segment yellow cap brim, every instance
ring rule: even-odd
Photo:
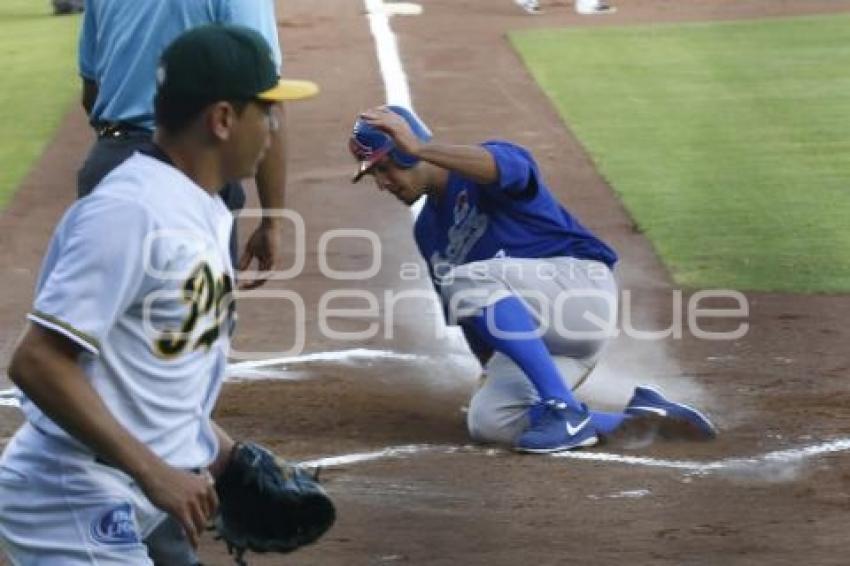
[[[276,86],[266,91],[259,93],[255,98],[266,101],[280,101],[305,99],[315,96],[319,91],[318,85],[310,81],[302,80],[285,80],[281,79]]]

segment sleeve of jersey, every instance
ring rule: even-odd
[[[141,204],[95,194],[80,202],[68,215],[54,235],[55,254],[51,265],[46,265],[32,311],[28,317],[32,322],[59,333],[95,355],[99,355],[101,343],[119,318],[135,300],[143,283],[146,263],[143,257],[146,239],[153,229],[149,212]]]
[[[257,30],[266,40],[272,49],[273,59],[280,73],[282,69],[282,54],[277,29],[277,22],[275,13],[274,0],[231,0],[228,7],[227,22],[244,26]]]
[[[95,11],[92,6],[84,11],[82,27],[79,35],[78,48],[78,66],[79,74],[84,78],[94,81],[96,80],[96,49],[97,33],[95,17]]]
[[[525,148],[508,142],[498,141],[488,141],[481,145],[494,157],[499,174],[499,180],[488,188],[499,192],[517,195],[526,191],[531,183],[536,181],[538,175],[537,166],[532,156]]]

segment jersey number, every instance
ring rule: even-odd
[[[165,331],[156,343],[157,352],[163,357],[173,357],[185,351],[201,318],[214,312],[213,324],[201,333],[192,346],[192,351],[204,348],[209,349],[219,337],[223,326],[229,319],[229,315],[233,308],[231,293],[233,289],[231,278],[226,274],[216,280],[208,263],[201,263],[184,283],[182,297],[184,302],[189,304],[189,312],[183,323],[179,332]]]

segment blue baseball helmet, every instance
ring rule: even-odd
[[[398,167],[405,168],[411,168],[418,163],[419,159],[398,149],[390,136],[365,122],[359,118],[354,125],[349,143],[349,150],[359,162],[359,169],[351,181],[356,183],[376,165],[384,156],[389,156]],[[414,134],[422,141],[429,141],[432,137],[430,130],[411,110],[397,105],[389,105],[388,109],[405,119]]]

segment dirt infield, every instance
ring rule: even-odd
[[[350,186],[353,167],[344,142],[355,112],[385,99],[363,3],[340,0],[288,0],[278,4],[289,77],[309,77],[322,85],[322,97],[289,108],[290,171],[288,206],[303,215],[306,225],[306,266],[298,278],[269,287],[295,291],[305,303],[304,352],[337,352],[360,347],[366,352],[272,366],[271,379],[226,385],[216,416],[235,435],[267,443],[289,458],[308,459],[379,452],[390,447],[408,447],[395,453],[329,463],[323,475],[339,506],[339,522],[321,543],[289,557],[251,557],[250,564],[346,565],[377,564],[493,565],[536,564],[845,564],[850,545],[845,533],[850,497],[846,440],[850,426],[850,364],[843,352],[850,339],[848,297],[748,294],[750,331],[743,339],[725,342],[698,340],[686,331],[682,340],[640,342],[623,337],[612,344],[605,363],[581,392],[594,405],[608,407],[624,401],[634,383],[656,382],[675,395],[707,409],[722,429],[718,441],[706,444],[659,441],[637,447],[634,438],[585,451],[586,459],[519,456],[467,444],[463,411],[478,371],[455,341],[435,339],[435,312],[427,301],[399,303],[394,322],[376,338],[350,343],[320,333],[315,306],[333,290],[399,291],[429,288],[426,280],[407,281],[399,275],[403,263],[415,259],[408,211],[366,186]],[[582,149],[527,74],[505,40],[506,29],[742,18],[850,10],[850,0],[620,0],[618,14],[602,17],[577,17],[565,1],[543,2],[546,14],[528,18],[508,0],[436,0],[426,3],[423,15],[392,18],[417,111],[429,121],[438,137],[463,142],[506,136],[533,149],[558,197],[620,251],[619,281],[634,294],[641,329],[660,329],[671,324],[672,285],[665,270]],[[0,254],[6,290],[0,302],[4,368],[30,301],[39,260],[56,219],[74,196],[74,173],[90,140],[81,112],[74,110],[0,221]],[[316,251],[325,231],[342,228],[374,230],[382,241],[380,272],[367,280],[333,281],[322,274]],[[236,350],[269,353],[285,351],[298,339],[298,330],[288,303],[257,298],[242,300]],[[339,238],[328,246],[328,264],[336,270],[363,270],[373,256],[365,240]],[[208,537],[201,546],[206,565],[228,564],[223,547]],[[0,406],[0,435],[5,441],[21,420],[15,409]],[[367,322],[333,319],[331,327],[349,332],[365,328]],[[258,377],[243,367],[234,377]]]

